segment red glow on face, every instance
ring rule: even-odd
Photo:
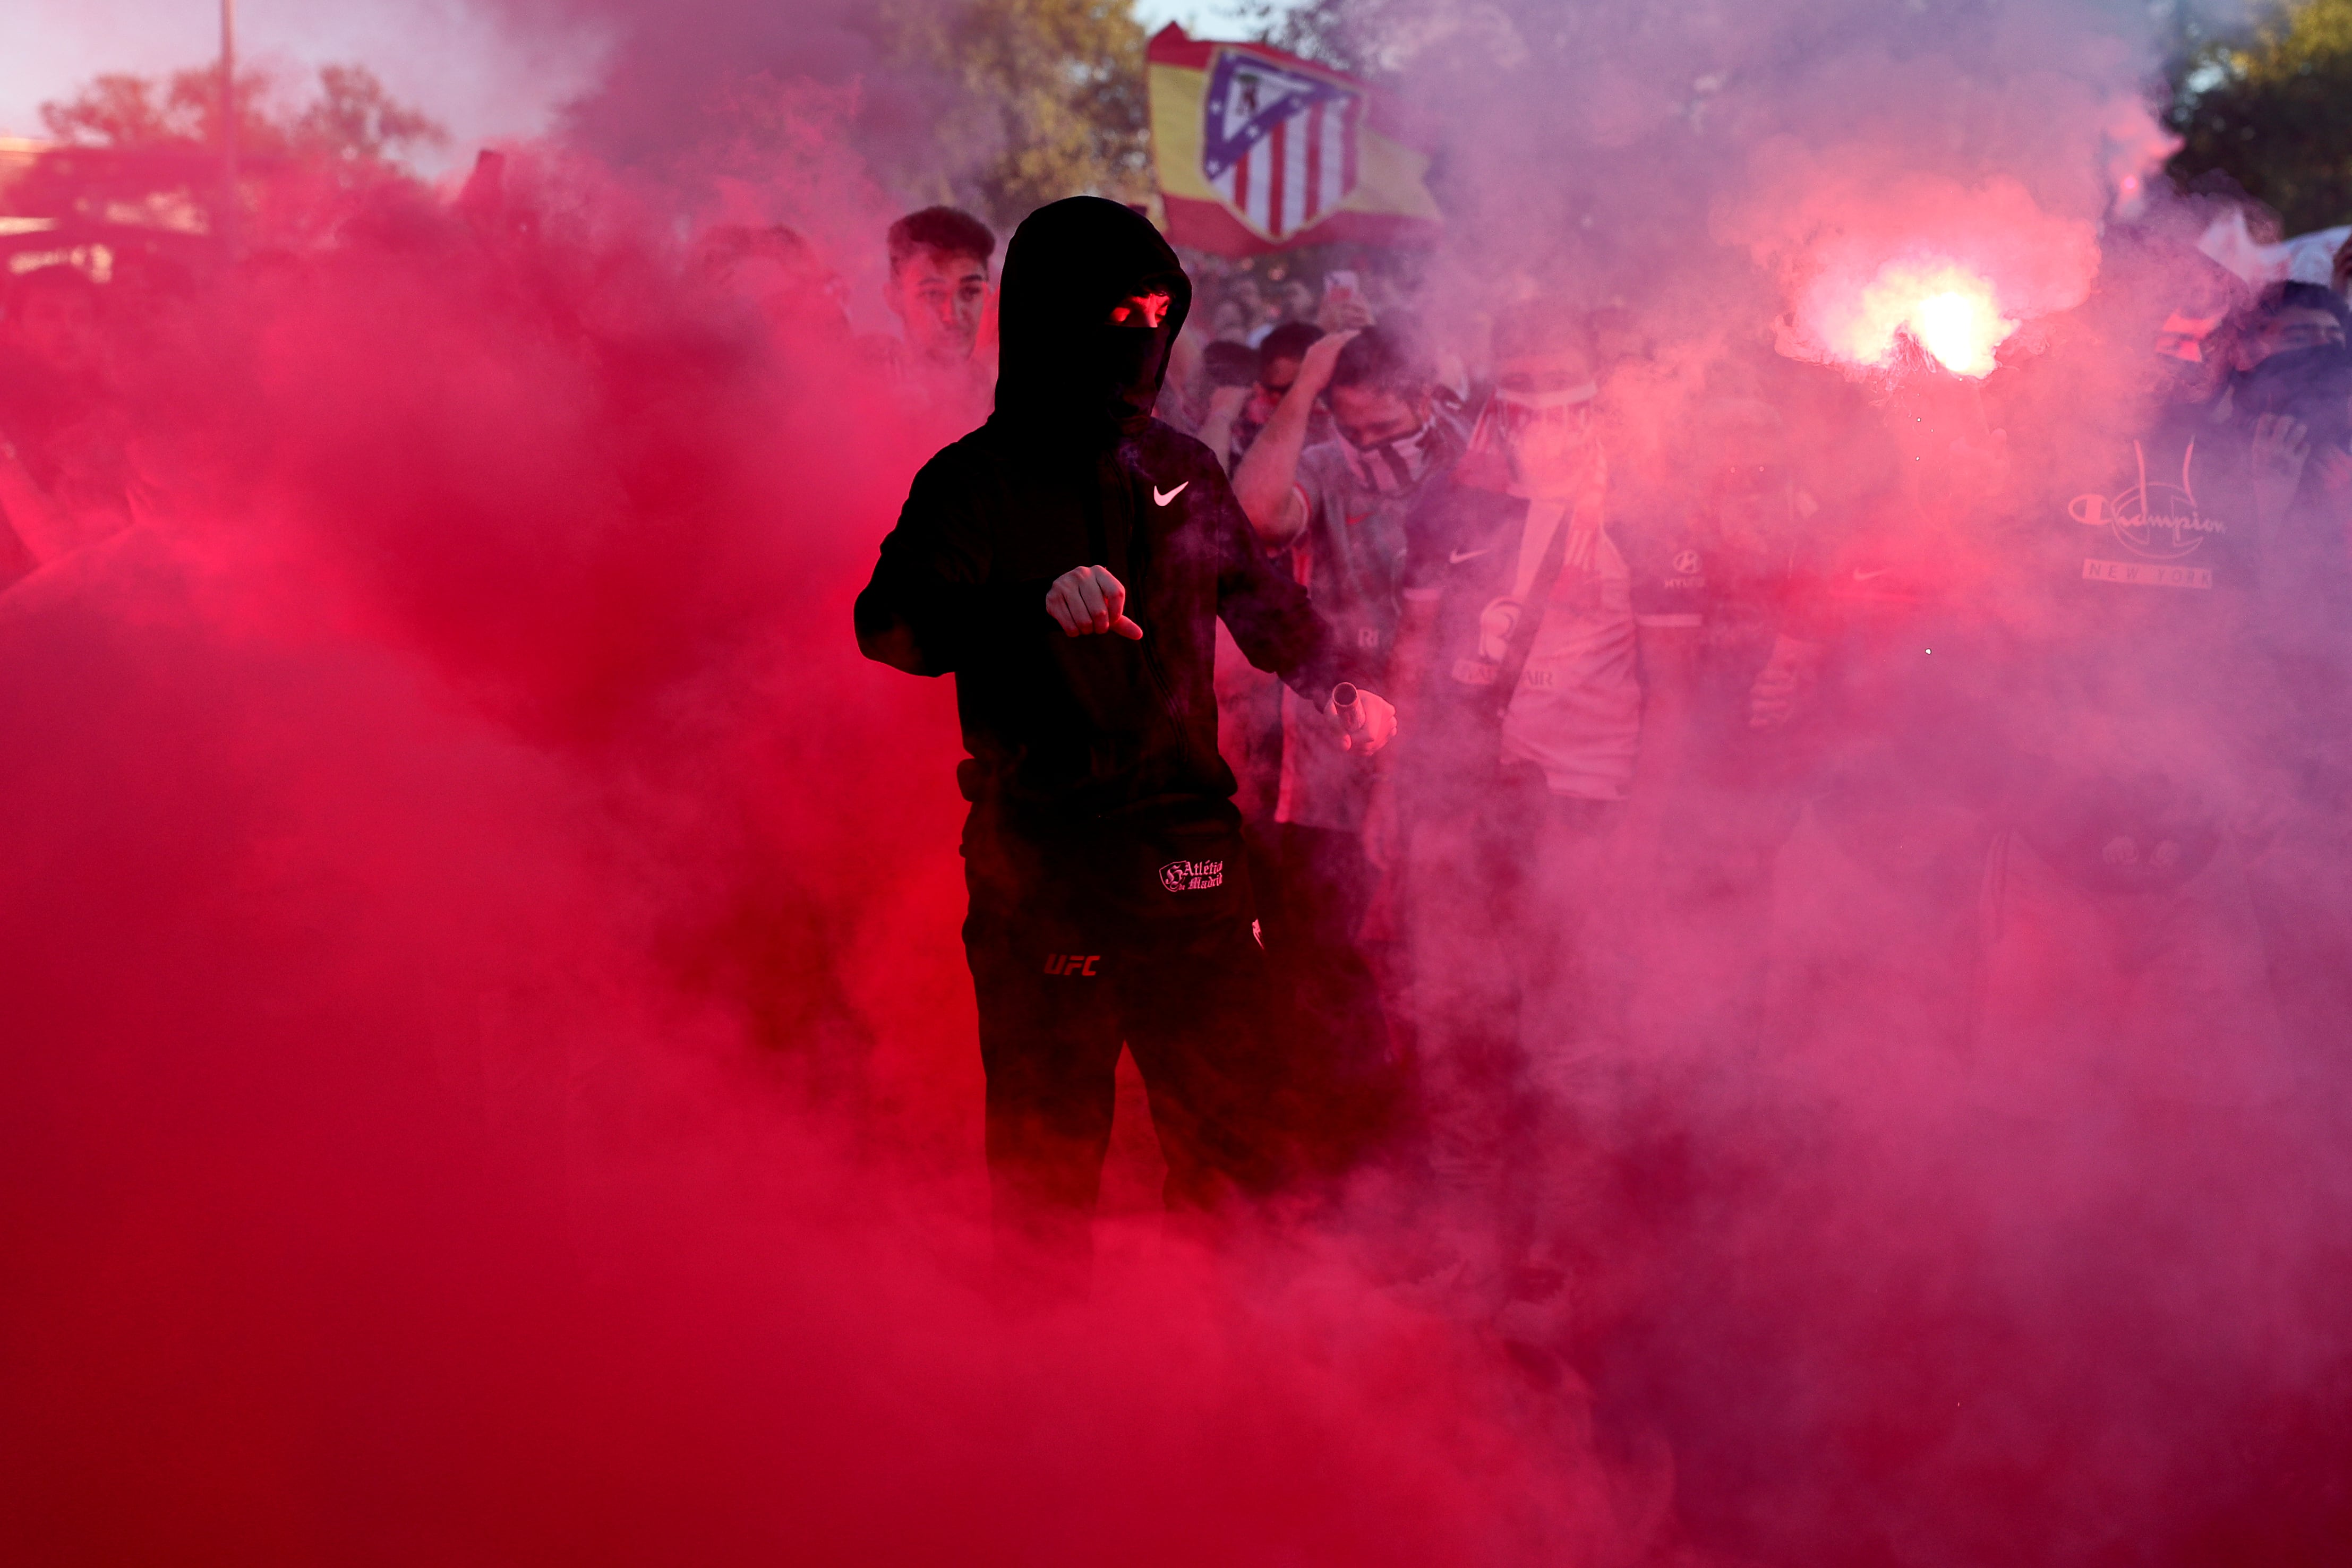
[[[1948,260],[1886,262],[1874,276],[1841,298],[1832,295],[1816,325],[1822,339],[1836,357],[1857,365],[1885,367],[1895,361],[1898,339],[1906,338],[1949,371],[1964,377],[1981,378],[1995,369],[1995,351],[2021,323],[2003,309],[1998,289],[1991,279]]]
[[[1164,290],[1131,295],[1113,308],[1108,319],[1111,325],[1156,329],[1162,325],[1172,305],[1171,296]]]

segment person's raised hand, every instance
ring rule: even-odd
[[[1328,333],[1308,348],[1302,359],[1292,392],[1303,391],[1307,396],[1318,395],[1329,383],[1341,350],[1358,335],[1354,330]]]
[[[1316,324],[1327,333],[1354,332],[1374,326],[1376,319],[1371,307],[1360,292],[1327,293],[1318,309]]]
[[[2262,414],[2257,421],[2252,442],[2252,462],[2257,478],[2276,483],[2284,489],[2292,489],[2298,482],[2310,451],[2309,431],[2303,423],[2284,414]]]
[[[1072,637],[1112,632],[1133,641],[1143,637],[1142,628],[1124,613],[1127,593],[1125,588],[1108,570],[1100,566],[1085,566],[1071,570],[1054,580],[1046,597],[1046,611],[1066,633]]]
[[[1207,413],[1213,416],[1236,417],[1248,402],[1254,389],[1248,385],[1236,386],[1219,386],[1212,390],[1207,400]]]

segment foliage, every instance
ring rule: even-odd
[[[1303,0],[1294,5],[1278,4],[1276,0],[1252,0],[1241,9],[1250,18],[1252,37],[1360,77],[1375,75],[1384,63],[1393,39],[1408,28],[1408,5],[1397,0]]]
[[[1001,227],[1010,227],[1036,206],[1067,194],[1092,193],[1130,201],[1146,200],[1151,187],[1144,66],[1145,34],[1128,0],[964,0],[949,7],[915,0],[885,0],[869,21],[889,65],[940,83],[950,105],[936,121],[936,145],[951,193]]]
[[[2173,92],[2167,120],[2185,142],[2168,168],[2184,183],[2218,171],[2279,213],[2290,235],[2352,221],[2352,0],[2294,0],[2272,6],[2250,29],[2235,37],[2203,34],[2191,20],[2183,22],[2168,74]]]
[[[318,95],[304,103],[280,106],[274,78],[260,70],[240,72],[235,87],[239,148],[257,155],[375,168],[390,162],[405,151],[442,141],[445,131],[424,114],[394,99],[373,72],[358,65],[327,66],[318,71]],[[68,101],[43,104],[41,116],[51,135],[63,142],[129,150],[193,150],[218,145],[220,128],[219,72],[199,67],[176,72],[165,79],[114,72],[98,77]]]

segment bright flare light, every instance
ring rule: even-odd
[[[2000,312],[1995,289],[1988,280],[1953,263],[1889,262],[1862,290],[1843,322],[1826,336],[1838,356],[1866,365],[1886,365],[1895,358],[1897,336],[1906,336],[1953,374],[1980,379],[1995,369],[1995,351],[2021,323]]]

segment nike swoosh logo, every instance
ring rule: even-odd
[[[1876,570],[1869,571],[1855,570],[1853,575],[1855,581],[1866,581],[1884,575],[1891,569],[1881,569]]]
[[[1449,553],[1449,564],[1459,564],[1464,561],[1491,553],[1493,546],[1483,549],[1466,552],[1454,551]]]
[[[1156,506],[1166,507],[1190,485],[1188,480],[1163,493],[1155,486],[1152,492]]]

